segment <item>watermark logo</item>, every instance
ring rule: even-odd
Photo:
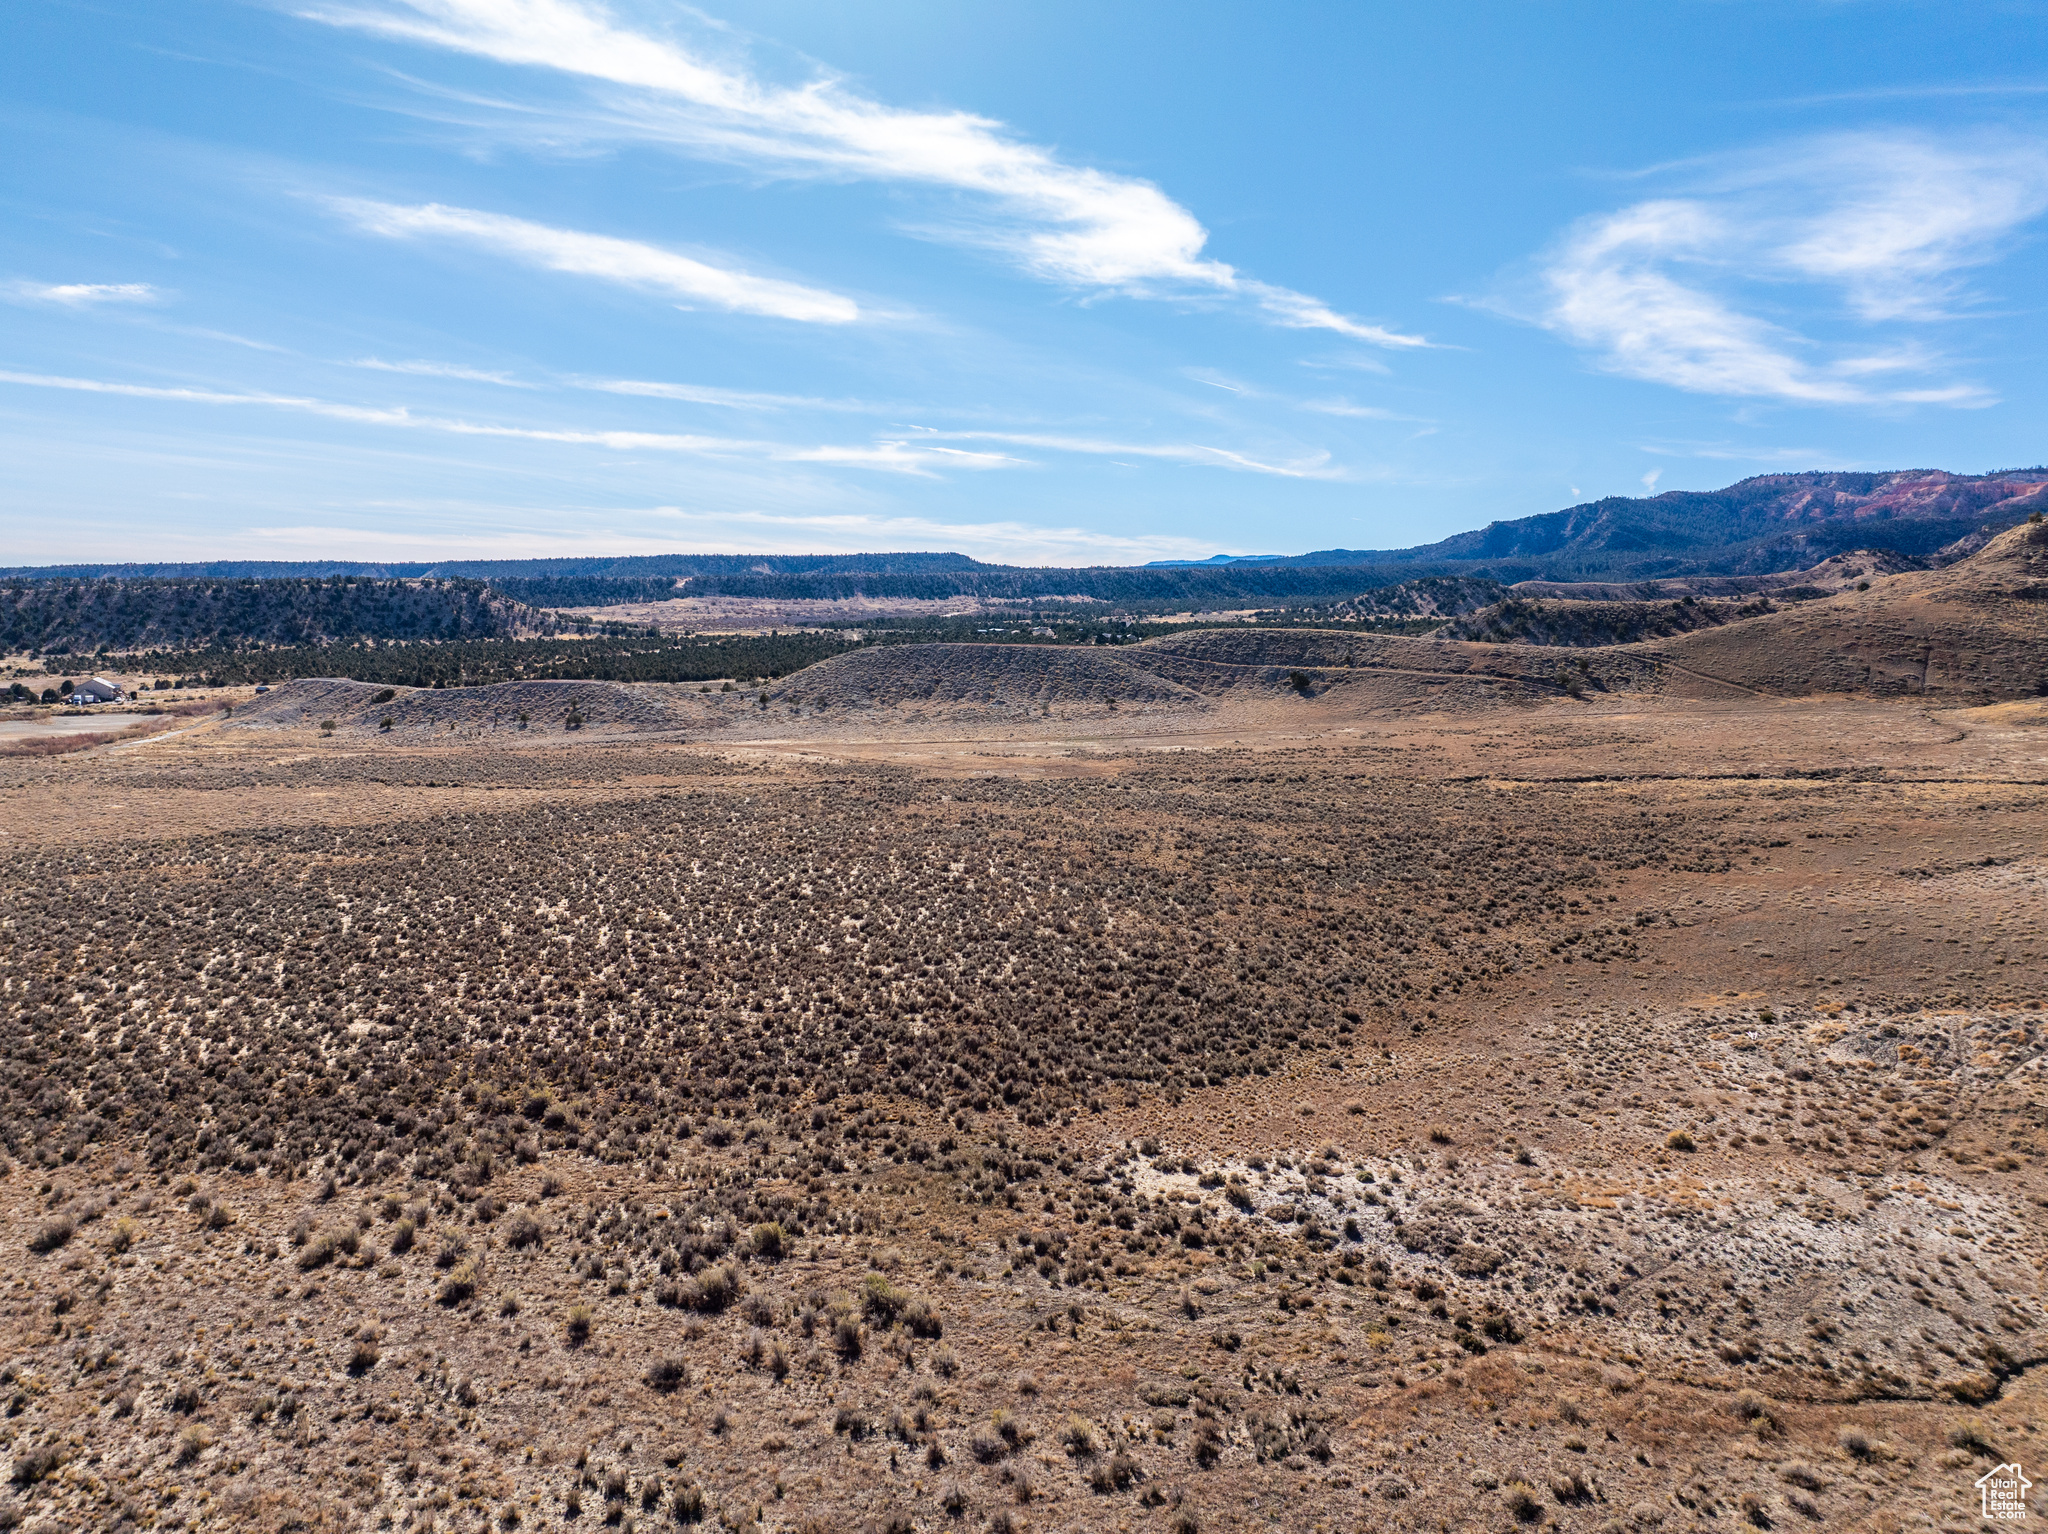
[[[1981,1494],[1983,1516],[1988,1520],[2000,1522],[2022,1522],[2027,1520],[2026,1494],[2032,1483],[2024,1475],[2020,1465],[2014,1462],[2000,1465],[1979,1478],[1975,1483]]]

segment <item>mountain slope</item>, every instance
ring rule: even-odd
[[[1760,476],[1714,491],[1673,491],[1649,498],[1613,497],[1531,517],[1502,521],[1434,543],[1399,551],[1331,550],[1300,556],[1293,564],[1373,564],[1408,562],[1502,569],[1526,566],[1525,577],[1634,579],[1683,574],[1756,574],[1807,567],[1837,553],[1872,547],[1925,556],[1990,524],[2006,527],[2048,504],[2048,467],[1971,476],[1926,469],[1883,473],[1816,472]]]

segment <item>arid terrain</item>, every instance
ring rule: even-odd
[[[1118,648],[911,645],[835,656],[764,687],[547,682],[423,690],[301,680],[148,735],[47,757],[0,755],[7,901],[0,915],[0,1270],[7,1526],[31,1529],[1431,1530],[1964,1529],[1981,1525],[1975,1479],[2002,1462],[2046,1461],[2048,1200],[2048,531],[2025,524],[1950,568],[1861,575],[1816,600],[1630,645],[1565,647],[1228,627]]]

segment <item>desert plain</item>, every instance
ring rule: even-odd
[[[0,1520],[20,1529],[505,1530],[1672,1530],[1978,1528],[1980,1475],[2048,1459],[2043,1390],[2048,726],[2034,524],[1943,573],[1888,575],[1787,612],[1661,643],[1580,650],[1229,628],[1113,649],[927,645],[838,657],[765,686],[540,683],[400,692],[305,680],[88,751],[2,759],[0,1381],[9,1467]]]

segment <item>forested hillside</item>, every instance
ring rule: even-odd
[[[137,670],[180,671],[204,678],[209,685],[233,686],[317,677],[343,678],[384,685],[416,687],[471,686],[534,680],[599,680],[623,682],[703,682],[725,678],[780,677],[844,651],[849,643],[835,634],[797,633],[780,635],[703,638],[649,635],[425,642],[373,646],[336,644],[155,653],[139,658]]]
[[[0,652],[37,652],[49,655],[306,645],[356,641],[472,640],[556,633],[564,621],[505,596],[479,581],[443,579],[388,580],[338,576],[325,579],[11,579],[0,585]]]

